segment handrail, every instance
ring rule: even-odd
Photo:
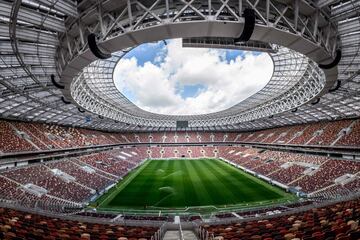
[[[180,240],[184,240],[183,231],[182,232],[181,220],[179,223],[179,234]]]
[[[209,233],[204,227],[200,226],[198,228],[198,236],[199,240],[212,240],[214,239],[214,235]]]
[[[163,223],[160,227],[154,234],[151,238],[151,240],[162,240],[164,236],[164,234],[166,227],[166,223]]]
[[[212,219],[212,221],[205,223],[209,225],[218,224],[224,224],[236,222],[240,222],[256,220],[261,219],[268,219],[280,216],[288,215],[306,211],[313,208],[318,208],[323,207],[337,203],[352,200],[360,197],[360,193],[354,193],[354,194],[346,196],[340,198],[325,202],[319,203],[315,203],[310,205],[304,206],[277,214],[273,215],[266,216],[252,217],[241,219],[237,218],[225,219]],[[5,200],[0,199],[0,207],[8,208],[40,215],[51,217],[59,218],[67,220],[73,220],[85,222],[96,223],[102,223],[106,224],[110,223],[114,224],[114,223],[106,219],[82,217],[80,216],[48,212],[42,209],[29,208],[19,205],[19,203],[13,201]],[[136,220],[129,220],[125,221],[120,221],[115,224],[119,224],[125,224],[131,226],[160,226],[158,236],[162,237],[164,232],[166,229],[166,222],[160,225],[159,222],[154,221]],[[199,231],[199,236],[205,237],[205,235]],[[162,238],[157,238],[160,240]]]

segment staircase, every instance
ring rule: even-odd
[[[183,238],[181,238],[180,231],[176,230],[169,230],[168,232],[167,230],[164,236],[163,240],[198,240],[198,239],[193,231],[189,230],[186,230],[182,231],[183,235]]]
[[[341,129],[339,133],[338,134],[337,138],[330,144],[330,146],[334,146],[341,138],[351,133],[352,130],[354,125],[356,124],[356,121],[353,121],[348,127]]]
[[[184,230],[183,233],[183,239],[186,240],[198,240],[198,239],[193,231],[188,230]]]
[[[179,231],[171,230],[172,231],[167,231],[164,236],[163,240],[178,240],[180,239],[180,235]]]
[[[173,223],[169,223],[162,226],[160,232],[164,233],[165,231],[164,237],[161,239],[166,240],[198,240],[198,239],[194,231],[196,231],[195,226],[192,224],[186,223],[182,224],[179,216],[175,216],[174,218],[174,222]]]

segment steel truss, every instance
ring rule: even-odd
[[[95,33],[100,46],[106,51],[113,52],[135,46],[145,41],[141,35],[156,31],[152,39],[177,37],[184,28],[204,29],[201,36],[180,36],[188,38],[203,36],[233,38],[238,36],[242,32],[243,22],[242,13],[245,8],[253,8],[256,13],[256,25],[252,40],[268,42],[276,35],[279,40],[277,44],[289,47],[304,54],[317,63],[325,64],[332,61],[325,56],[329,56],[339,47],[342,51],[342,58],[338,66],[338,72],[331,75],[340,82],[339,88],[335,81],[326,85],[320,94],[321,100],[315,105],[310,102],[297,107],[297,111],[289,111],[236,124],[193,127],[184,130],[241,131],[317,121],[360,116],[360,34],[358,30],[360,25],[360,2],[355,0],[298,0],[294,1],[274,0],[269,1],[237,0],[183,1],[179,0],[159,1],[144,0],[138,1],[123,1],[113,0],[101,1],[45,0],[0,0],[0,117],[5,118],[36,121],[116,131],[164,131],[177,129],[167,127],[145,126],[98,118],[96,114],[79,112],[74,104],[67,105],[60,100],[63,94],[51,84],[50,75],[55,72],[57,81],[60,76],[67,87],[78,73],[96,59],[87,50],[86,36],[90,33]],[[250,103],[256,104],[267,103],[267,99],[256,94]],[[242,106],[238,106],[239,113],[249,110]],[[101,91],[110,93],[109,88],[103,87]],[[94,86],[88,81],[88,85],[94,92]],[[218,112],[216,119],[222,117],[222,112]],[[85,116],[92,119],[88,122],[84,121]],[[130,109],[124,109],[124,113],[129,113]],[[118,45],[117,40],[125,45]],[[279,98],[282,93],[277,92]],[[336,88],[331,92],[327,91]]]
[[[270,53],[274,63],[274,72],[272,78],[265,88],[253,96],[247,99],[235,106],[227,110],[218,113],[195,116],[178,116],[154,114],[140,109],[131,102],[117,90],[112,77],[116,62],[120,60],[124,53],[118,53],[111,58],[106,60],[97,60],[84,69],[82,73],[71,85],[71,93],[76,103],[83,108],[100,115],[119,121],[131,124],[144,126],[167,127],[173,127],[178,119],[189,120],[189,127],[195,127],[225,125],[248,121],[286,111],[290,109],[295,108],[309,101],[321,92],[326,82],[324,74],[313,62],[300,54],[285,48],[280,48],[274,53]],[[262,103],[266,100],[266,104]]]
[[[86,34],[95,32],[98,37],[99,42],[104,42],[115,38],[122,35],[128,35],[130,39],[127,44],[140,44],[140,37],[135,34],[145,30],[152,29],[157,26],[168,25],[178,25],[182,23],[220,22],[223,23],[243,23],[242,13],[245,8],[250,8],[254,10],[256,14],[256,27],[271,27],[281,31],[298,35],[311,42],[315,43],[330,53],[333,53],[338,46],[337,37],[337,26],[328,20],[330,14],[320,8],[314,11],[311,2],[296,0],[291,4],[286,4],[281,1],[269,0],[262,1],[254,0],[191,0],[187,1],[183,0],[173,0],[135,1],[127,0],[125,4],[121,4],[113,9],[106,10],[102,3],[97,2],[89,6],[75,19],[67,27],[67,31],[63,33],[60,39],[63,44],[58,50],[58,55],[62,62],[61,68],[65,68],[70,62],[87,50]],[[240,32],[241,28],[238,28],[232,37],[236,37]]]
[[[138,1],[128,1],[122,8],[104,13],[103,8],[97,7],[87,11],[96,11],[101,18],[92,24],[87,24],[87,30],[97,34],[100,47],[110,52],[117,48],[110,44],[120,37],[125,41],[121,49],[135,46],[142,42],[150,41],[159,36],[151,37],[141,35],[149,29],[156,27],[167,27],[188,24],[215,23],[228,23],[243,24],[242,11],[246,8],[252,8],[256,13],[256,25],[258,29],[254,34],[263,36],[258,38],[265,40],[269,34],[261,33],[261,27],[274,29],[284,34],[294,34],[301,37],[301,40],[311,42],[316,45],[317,49],[306,53],[319,62],[327,60],[335,50],[337,45],[336,34],[336,27],[328,22],[324,23],[325,15],[319,10],[312,16],[316,21],[310,21],[302,16],[302,12],[306,10],[306,6],[300,6],[299,1],[295,1],[293,6],[285,5],[269,0],[265,2],[237,1],[179,1],[157,0],[146,6]],[[76,84],[80,84],[78,79],[94,78],[90,75],[97,76],[99,82],[105,78],[97,73],[104,73],[103,67],[97,71],[93,64],[88,61],[90,56],[85,39],[83,24],[72,24],[73,29],[78,29],[78,36],[71,39],[68,36],[62,40],[67,43],[67,48],[60,48],[59,53],[63,62],[64,75],[63,80],[67,87],[64,93],[69,99],[77,100],[79,105],[97,114],[101,114],[118,121],[143,126],[174,127],[177,120],[188,120],[191,127],[225,125],[234,124],[266,116],[267,109],[276,110],[273,114],[280,113],[303,104],[309,101],[309,95],[313,98],[319,95],[326,86],[326,81],[321,83],[322,89],[316,88],[316,94],[311,93],[302,95],[302,102],[298,96],[296,105],[292,99],[286,99],[285,96],[293,96],[294,92],[287,95],[275,89],[272,96],[282,94],[281,102],[276,99],[261,106],[252,104],[252,108],[257,111],[236,112],[232,109],[214,114],[187,117],[158,115],[143,111],[127,101],[125,97],[121,96],[123,103],[117,104],[109,104],[114,101],[108,99],[103,101],[98,95],[90,98],[99,102],[95,105],[90,103],[83,93],[96,94],[83,86],[83,91],[80,95],[80,90],[71,83],[73,79],[77,79]],[[180,32],[179,34],[187,34],[192,37],[191,31]],[[314,71],[315,77],[322,76],[319,71]],[[327,85],[332,85],[334,79],[330,77]],[[99,61],[96,65],[106,65],[105,61]],[[80,71],[82,65],[86,66],[89,62],[89,66]],[[219,30],[215,29],[213,34],[219,34]],[[299,40],[294,40],[290,45],[296,44]],[[324,81],[325,77],[321,77],[318,81]],[[284,38],[279,32],[277,37]],[[127,43],[124,36],[130,39]],[[319,51],[323,54],[312,54]],[[289,11],[295,15],[288,15]],[[111,93],[115,88],[111,86]],[[301,92],[300,88],[295,92]],[[313,63],[313,68],[317,67]]]

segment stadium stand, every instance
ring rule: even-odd
[[[36,148],[27,141],[28,136],[25,135],[20,132],[15,130],[12,126],[11,122],[5,121],[0,120],[0,151],[3,152],[8,152],[27,151],[36,150]]]
[[[360,144],[360,120],[358,119],[352,123],[347,131],[345,131],[345,133],[342,138],[338,139],[340,140],[336,142],[336,145],[349,146],[359,146]]]
[[[183,132],[173,133],[169,132],[161,133],[154,132],[150,134],[131,134],[118,134],[106,133],[92,130],[62,127],[58,126],[54,127],[44,124],[30,123],[7,121],[1,121],[0,125],[3,141],[1,140],[0,151],[4,153],[9,152],[34,151],[52,149],[70,148],[86,146],[106,145],[124,143],[163,143],[198,143],[225,142],[252,143],[302,145],[341,146],[358,147],[360,143],[358,138],[360,126],[359,119],[353,120],[345,120],[323,123],[318,123],[287,127],[278,128],[254,132],[237,134],[235,133],[213,133],[205,132],[191,133]]]
[[[121,1],[111,0],[1,0],[0,8],[0,240],[176,240],[360,240],[360,0],[268,0],[264,1],[252,0]],[[122,88],[127,76],[116,71],[125,60],[131,64],[124,67],[130,74],[139,75],[142,81],[152,76],[152,83],[131,81],[131,89]],[[263,71],[263,56],[268,57],[271,73],[261,86]],[[172,58],[168,55],[177,43],[190,51]],[[155,84],[158,79],[169,81],[171,86]],[[259,67],[257,72],[247,71],[249,65]],[[145,86],[140,102],[136,92]],[[129,68],[133,63],[143,72]],[[162,93],[169,87],[171,95]],[[208,61],[217,67],[206,67]],[[234,82],[239,88],[229,89]],[[154,71],[165,71],[167,75]]]
[[[244,168],[265,176],[272,180],[298,190],[315,199],[335,199],[357,193],[360,189],[359,179],[360,165],[359,161],[343,160],[329,157],[283,151],[267,150],[255,148],[238,146],[180,146],[149,147],[141,146],[126,148],[118,148],[101,152],[40,164],[31,164],[27,166],[5,169],[0,172],[0,197],[6,202],[11,202],[21,206],[56,213],[72,213],[80,216],[98,219],[105,219],[112,220],[114,216],[103,215],[89,212],[77,213],[88,200],[103,191],[123,177],[146,158],[206,158],[220,157]],[[235,215],[229,212],[216,214],[215,217],[219,219],[231,219],[239,217],[246,218],[282,214],[290,210],[307,206],[307,204],[295,203],[277,207],[264,208],[257,210],[236,212]],[[173,220],[165,216],[158,216],[124,215],[123,220],[168,222]],[[96,133],[92,130],[91,139],[103,139],[99,141],[92,141],[92,144],[101,144],[106,142],[113,144],[117,138],[110,135]],[[220,227],[216,228],[210,227],[207,230],[215,236],[219,235],[227,239]],[[186,218],[182,217],[183,221],[201,221],[201,218],[195,216]],[[225,138],[223,134],[218,134],[216,139]],[[188,142],[186,137],[180,137],[181,141]],[[21,129],[21,124],[17,123],[14,125]],[[139,136],[140,141],[147,139]],[[132,139],[127,135],[125,139]],[[71,145],[63,145],[61,147],[67,147]],[[75,132],[84,132],[80,129]],[[33,141],[36,145],[40,142]],[[22,145],[17,147],[22,150]],[[255,139],[261,139],[260,135]],[[78,140],[75,144],[81,144]],[[299,128],[292,132],[297,132]]]
[[[78,160],[96,169],[98,169],[104,172],[106,172],[118,177],[125,175],[131,168],[135,165],[131,163],[126,161],[117,160],[112,154],[108,153],[96,153],[91,155],[82,157]]]
[[[264,219],[220,225],[203,225],[204,228],[218,240],[227,239],[302,239],[343,239],[354,240],[360,238],[360,230],[358,220],[360,216],[360,211],[359,207],[360,203],[359,199],[355,200],[339,203],[325,207],[315,208],[305,212],[296,213],[268,219]]]
[[[71,176],[75,177],[75,181],[79,183],[92,189],[94,189],[98,191],[103,189],[110,185],[112,183],[114,183],[114,181],[101,175],[101,172],[94,170],[93,168],[85,167],[78,165],[74,162],[73,161],[65,160],[66,161],[53,162],[46,164],[52,169],[58,169],[70,175]],[[96,178],[96,181],[92,180]]]
[[[65,179],[59,177],[49,168],[44,165],[38,165],[36,166],[32,166],[14,169],[3,173],[3,177],[4,176],[22,185],[30,184],[46,189],[46,193],[59,198],[81,203],[87,200],[91,195],[91,190],[69,179],[67,183]]]
[[[150,239],[158,229],[154,227],[135,227],[116,225],[90,223],[75,221],[65,220],[33,214],[15,210],[0,208],[0,239],[75,239],[119,239],[123,240],[128,239]]]

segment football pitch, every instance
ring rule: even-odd
[[[176,209],[181,210],[196,209],[200,207],[210,207],[219,209],[242,205],[247,206],[260,203],[271,203],[285,201],[294,199],[293,195],[287,193],[280,189],[242,171],[220,160],[214,159],[172,159],[170,160],[148,160],[140,167],[134,170],[120,182],[97,200],[98,208],[105,210],[163,210]]]

